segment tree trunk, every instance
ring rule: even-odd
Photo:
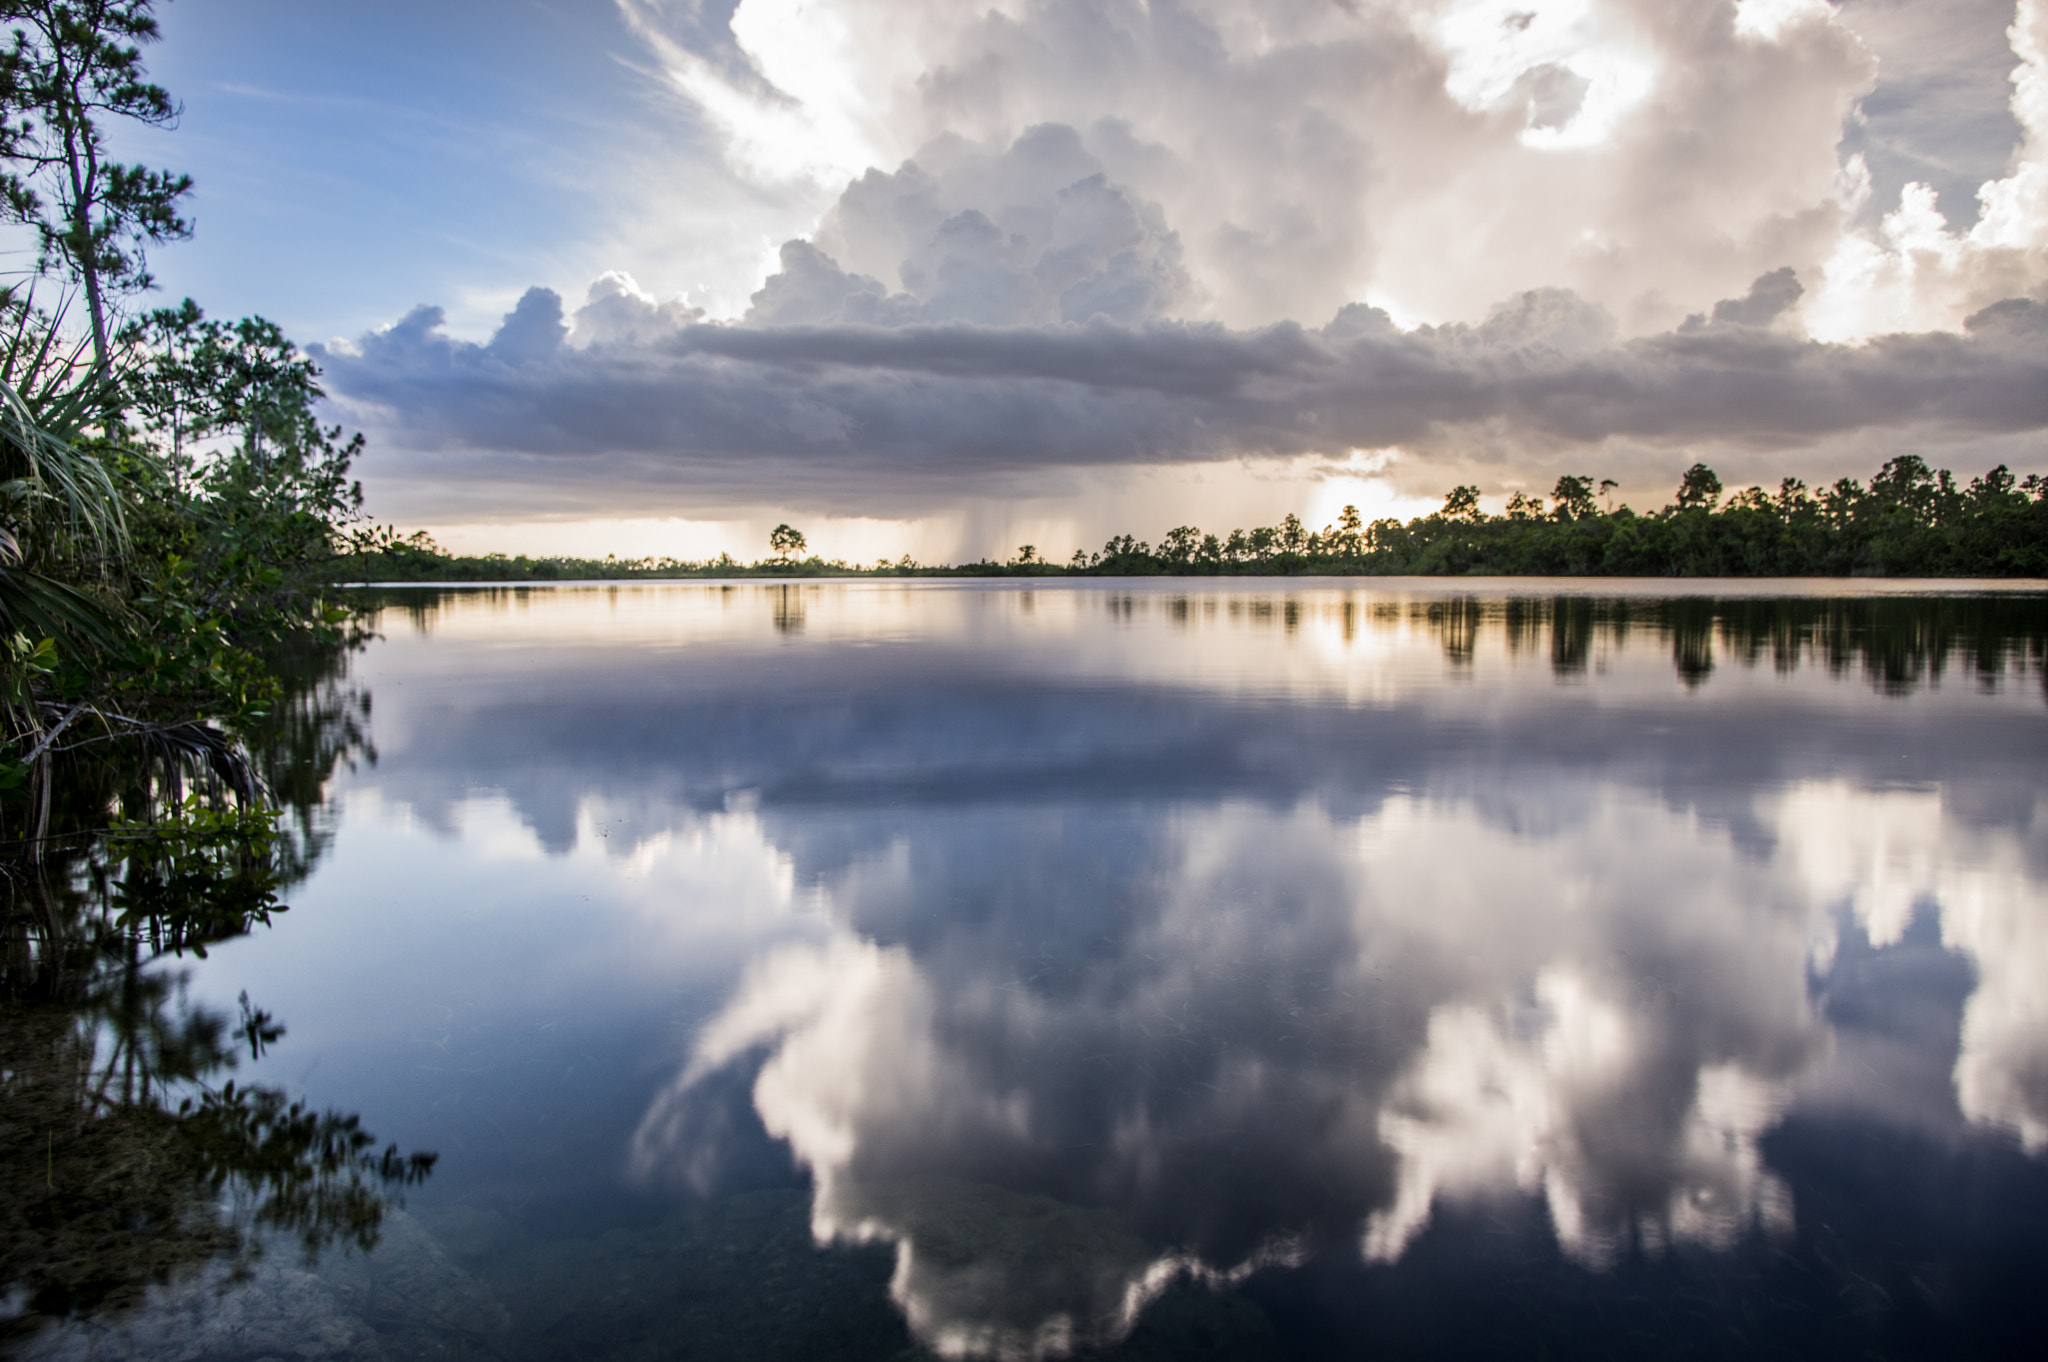
[[[67,107],[56,112],[63,129],[63,146],[70,191],[69,216],[69,253],[86,292],[90,316],[96,371],[104,376],[110,366],[104,304],[91,231],[92,187],[97,178],[96,155],[88,137],[81,146],[80,126],[84,119],[83,100],[65,61],[61,43],[56,43],[59,89],[64,93]]]

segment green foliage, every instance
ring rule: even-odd
[[[45,548],[57,555],[73,542],[92,553],[118,552],[125,544],[124,506],[111,472],[88,435],[90,428],[107,420],[115,406],[113,382],[85,362],[83,348],[60,339],[60,320],[37,310],[32,296],[0,289],[0,513],[12,528],[12,551],[18,559],[28,549]]]
[[[261,715],[278,690],[265,655],[310,633],[336,643],[345,639],[349,617],[329,589],[362,497],[348,470],[362,443],[316,420],[317,370],[273,324],[256,317],[231,324],[209,320],[189,299],[179,307],[154,311],[121,332],[124,369],[117,375],[106,433],[72,439],[106,471],[123,518],[123,549],[106,573],[124,599],[129,625],[118,644],[96,637],[88,688],[128,711],[181,720],[207,714],[243,722]],[[74,558],[73,577],[86,568]]]

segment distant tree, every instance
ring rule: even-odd
[[[1871,480],[1869,491],[1887,505],[1904,507],[1921,521],[1932,521],[1942,493],[1949,490],[1946,471],[1940,478],[1919,455],[1907,454],[1898,456],[1887,462]]]
[[[146,80],[139,46],[159,38],[151,0],[3,0],[0,18],[12,25],[12,44],[0,52],[0,203],[8,218],[32,227],[39,234],[41,268],[60,267],[81,287],[87,300],[96,365],[104,370],[109,361],[111,297],[150,288],[145,247],[190,236],[191,224],[179,214],[179,202],[191,187],[189,176],[109,161],[102,118],[119,118],[157,127],[174,125],[181,111],[165,90]]]
[[[802,553],[807,547],[804,535],[785,523],[777,526],[770,532],[769,539],[770,548],[783,560],[787,561],[792,554]]]
[[[1512,494],[1506,506],[1506,514],[1509,519],[1518,521],[1535,519],[1541,515],[1543,507],[1543,499],[1529,497],[1519,490]]]
[[[1201,531],[1196,527],[1183,525],[1170,530],[1163,539],[1159,547],[1159,556],[1175,563],[1184,564],[1192,561],[1201,543]]]
[[[1307,547],[1308,536],[1302,523],[1296,515],[1290,513],[1282,522],[1277,536],[1279,549],[1286,553],[1299,553]]]
[[[1718,476],[1703,463],[1695,463],[1684,474],[1676,496],[1676,505],[1682,510],[1698,508],[1711,511],[1717,503],[1723,486]]]
[[[1558,479],[1553,490],[1554,518],[1561,520],[1588,519],[1597,513],[1591,477],[1565,475]],[[1613,486],[1610,480],[1604,485]]]
[[[1332,550],[1347,558],[1359,557],[1364,548],[1363,525],[1360,514],[1355,506],[1348,504],[1342,508],[1334,531],[1325,535],[1325,542]]]
[[[1027,544],[1019,546],[1016,560],[1019,564],[1028,565],[1037,562],[1037,551],[1035,546]]]
[[[1479,489],[1471,485],[1458,485],[1448,494],[1441,515],[1450,520],[1477,521],[1483,517],[1478,503]]]
[[[1111,563],[1120,560],[1143,559],[1150,555],[1150,545],[1127,534],[1111,538],[1106,541],[1097,561],[1101,563]]]
[[[1619,485],[1616,480],[1609,478],[1602,478],[1599,487],[1600,492],[1606,503],[1606,509],[1611,515],[1612,511],[1612,495]]]

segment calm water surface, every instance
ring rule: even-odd
[[[35,1356],[267,1358],[1546,1357],[2015,1357],[2040,1355],[2048,1258],[2048,603],[2041,594],[1860,592],[1846,584],[1714,586],[1712,597],[1583,584],[981,584],[858,582],[395,592],[343,687],[369,708],[368,745],[328,789],[331,841],[275,926],[181,965],[194,1005],[232,1010],[246,990],[288,1033],[245,1072],[442,1158],[370,1255],[274,1250],[245,1284],[185,1275],[136,1312],[53,1327],[28,1346]]]

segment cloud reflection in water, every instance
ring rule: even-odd
[[[2014,662],[1950,677],[1908,609],[1776,611],[1768,601],[1606,604],[1343,592],[818,592],[799,640],[775,631],[760,594],[681,591],[610,605],[615,628],[659,632],[660,651],[577,616],[577,677],[625,727],[607,734],[549,700],[543,647],[517,690],[476,695],[471,717],[402,735],[425,763],[388,759],[378,784],[431,810],[454,749],[533,819],[580,827],[594,797],[696,823],[736,807],[786,896],[814,905],[816,931],[764,945],[633,1137],[630,1163],[642,1178],[714,1187],[724,1142],[757,1119],[812,1174],[817,1237],[895,1243],[894,1293],[919,1337],[950,1354],[1040,1356],[1119,1336],[1177,1273],[1224,1279],[1322,1254],[1398,1264],[1445,1209],[1535,1200],[1566,1256],[1596,1270],[1626,1255],[1784,1235],[1798,1224],[1797,1190],[1771,1167],[1769,1135],[1800,1114],[1849,1112],[1961,1135],[1974,1125],[2039,1151],[2048,1140],[2048,1032],[2033,981],[2048,967],[2048,835],[2039,806],[2039,624]],[[1868,966],[1919,989],[1931,1010],[1906,1016]],[[530,738],[500,770],[472,727]],[[550,602],[518,625],[543,644]]]
[[[1813,784],[1762,799],[1778,845],[1762,856],[1696,816],[1619,792],[1554,790],[1528,828],[1506,828],[1467,802],[1400,797],[1352,824],[1314,806],[1169,812],[1136,834],[1144,893],[1102,910],[1093,939],[1072,936],[1054,957],[1020,963],[1006,931],[967,923],[883,945],[860,930],[871,899],[918,893],[942,916],[947,854],[892,847],[888,874],[845,871],[830,944],[788,946],[758,962],[636,1136],[635,1167],[654,1174],[691,1152],[673,1140],[704,1076],[754,1056],[756,1110],[816,1178],[814,1228],[820,1239],[897,1241],[895,1292],[917,1332],[946,1351],[1031,1356],[1123,1332],[1147,1296],[1183,1266],[1224,1277],[1349,1236],[1371,1260],[1397,1260],[1440,1201],[1538,1193],[1567,1254],[1596,1267],[1625,1249],[1688,1242],[1714,1247],[1789,1229],[1796,1209],[1758,1147],[1829,1053],[1832,1037],[1811,983],[1843,929],[1886,945],[1887,872],[1899,861],[1928,868],[1946,942],[1975,959],[1984,982],[1970,1000],[1955,1078],[1967,1117],[2018,1129],[2037,1147],[2044,1043],[2026,973],[2048,948],[2040,876],[2025,872],[2025,839],[2008,830],[1945,843],[1938,796]],[[1024,919],[1035,897],[1090,898],[1091,857],[1020,838],[1032,892],[1006,911]],[[1850,829],[1919,829],[1918,846],[1860,857]],[[962,820],[924,834],[989,844]]]

